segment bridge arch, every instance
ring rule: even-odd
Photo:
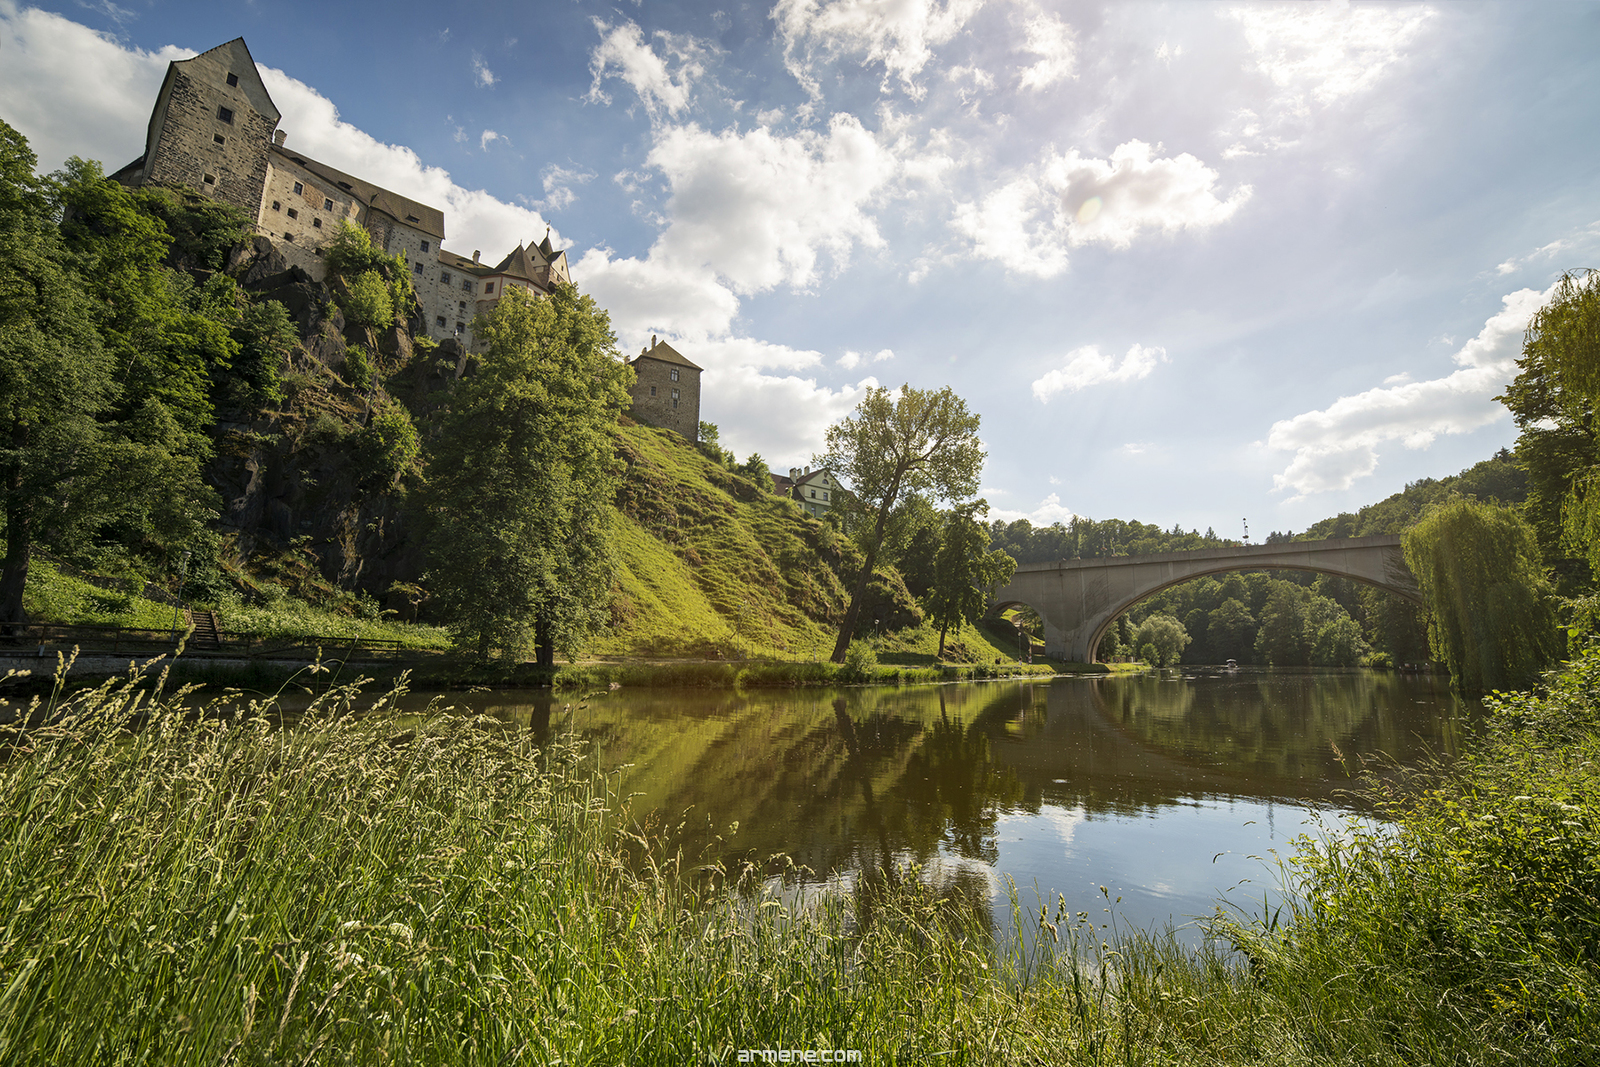
[[[1398,534],[1362,538],[1233,547],[1195,551],[1020,565],[1010,583],[996,591],[996,605],[1026,604],[1044,619],[1047,654],[1073,662],[1091,662],[1107,629],[1118,615],[1143,599],[1172,586],[1199,577],[1229,572],[1274,569],[1305,570],[1355,580],[1422,603],[1422,594],[1404,562]]]

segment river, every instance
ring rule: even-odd
[[[1254,913],[1280,896],[1273,855],[1289,855],[1296,835],[1335,830],[1360,807],[1349,793],[1363,760],[1381,757],[1404,765],[1456,754],[1474,712],[1452,695],[1444,679],[1372,671],[1308,672],[1191,670],[1187,672],[913,687],[728,691],[623,689],[581,698],[526,691],[455,694],[451,701],[537,730],[573,733],[592,745],[637,814],[673,828],[691,860],[767,863],[776,853],[792,856],[802,869],[772,882],[787,891],[821,885],[847,886],[862,873],[915,862],[934,880],[988,900],[996,922],[1007,925],[1006,878],[1020,886],[1025,905],[1063,893],[1070,909],[1100,916],[1114,900],[1118,923],[1145,928],[1178,925],[1186,941],[1200,938],[1191,922],[1226,900]]]

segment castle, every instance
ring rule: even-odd
[[[525,242],[491,267],[476,250],[470,258],[445,250],[445,213],[291,150],[279,114],[241,37],[192,58],[170,62],[149,123],[144,154],[111,176],[130,187],[147,183],[183,185],[242,209],[292,266],[298,266],[319,282],[327,274],[321,255],[345,221],[364,227],[386,255],[404,254],[410,266],[427,333],[438,341],[454,338],[470,353],[474,348],[473,318],[488,312],[510,288],[545,294],[555,285],[571,282],[566,252],[552,248],[548,232],[541,243]],[[674,429],[693,442],[698,435],[700,369],[663,343],[632,361],[640,379],[634,390],[636,412],[647,421]]]

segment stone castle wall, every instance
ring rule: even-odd
[[[253,220],[259,213],[268,170],[267,153],[277,118],[257,110],[243,85],[226,86],[229,64],[226,54],[220,57],[204,56],[192,61],[217,70],[196,70],[196,78],[179,68],[152,124],[158,125],[157,138],[144,168],[146,181],[186,185],[244,210]]]
[[[691,442],[698,442],[700,394],[700,370],[675,363],[666,362],[641,355],[630,363],[636,372],[637,380],[631,390],[632,402],[630,414],[641,421],[675,431]],[[679,380],[672,380],[672,372],[677,372]]]

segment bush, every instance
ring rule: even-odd
[[[371,270],[362,273],[350,284],[344,300],[344,309],[348,320],[358,325],[375,329],[386,328],[395,321],[395,307],[388,287],[378,272]]]
[[[878,665],[876,650],[866,640],[853,640],[847,651],[844,668],[840,677],[847,681],[866,681],[872,678]]]

